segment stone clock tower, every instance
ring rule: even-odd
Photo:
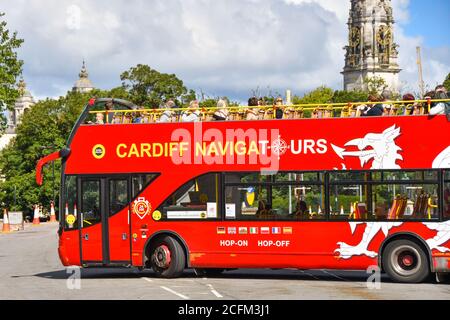
[[[346,50],[344,71],[342,73],[344,77],[344,90],[364,89],[364,78],[380,77],[384,79],[392,91],[399,92],[399,73],[401,70],[398,64],[398,45],[394,42],[393,31],[394,21],[393,16],[393,12],[390,0],[351,0],[351,5],[350,16],[348,21],[349,33],[348,45],[344,49]]]

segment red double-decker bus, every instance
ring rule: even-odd
[[[394,280],[404,282],[422,282],[432,273],[447,273],[450,269],[450,169],[449,122],[444,115],[391,116],[359,118],[339,118],[151,123],[125,123],[145,114],[129,102],[115,99],[94,99],[89,102],[72,131],[66,148],[41,160],[37,167],[37,181],[42,182],[42,166],[47,162],[62,158],[60,201],[59,255],[63,265],[94,266],[132,266],[152,269],[161,277],[178,277],[186,267],[211,272],[235,268],[281,268],[365,270],[371,266],[378,266]],[[103,114],[104,124],[95,124],[95,116]]]

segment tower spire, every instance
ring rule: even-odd
[[[349,32],[348,45],[344,47],[345,52],[345,67],[342,73],[344,76],[344,90],[365,89],[364,79],[368,78],[379,77],[384,79],[391,90],[398,91],[399,82],[398,75],[400,71],[397,61],[398,57],[398,46],[394,41],[393,32],[394,22],[391,0],[351,0],[351,6],[348,23]]]

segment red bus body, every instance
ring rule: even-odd
[[[64,160],[63,177],[73,175],[90,177],[152,172],[158,176],[137,196],[148,205],[143,212],[136,212],[135,198],[121,211],[107,219],[107,233],[104,222],[75,230],[60,229],[59,254],[63,264],[88,266],[92,264],[144,266],[146,246],[159,234],[169,234],[178,239],[186,251],[187,266],[197,268],[261,268],[338,269],[357,270],[380,264],[381,252],[389,239],[407,235],[413,237],[428,249],[431,271],[448,272],[450,268],[450,229],[448,196],[440,189],[439,218],[431,221],[375,221],[331,220],[328,211],[326,220],[278,221],[265,220],[251,221],[232,221],[226,219],[222,208],[218,208],[219,216],[214,220],[171,221],[154,219],[153,213],[175,190],[188,181],[207,173],[248,172],[274,172],[317,171],[330,172],[350,170],[380,170],[437,169],[442,180],[448,175],[450,125],[445,116],[400,116],[392,117],[241,121],[190,123],[174,123],[79,125],[75,130],[68,146],[70,153]],[[109,258],[105,264],[103,245],[105,234],[108,238]]]

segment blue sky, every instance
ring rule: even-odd
[[[408,24],[404,25],[406,35],[411,36],[420,36],[424,38],[424,44],[431,47],[446,46],[450,46],[450,0],[410,0],[410,4],[409,11],[410,19]]]
[[[18,54],[25,61],[24,77],[30,91],[39,99],[64,95],[77,80],[83,59],[85,59],[91,80],[96,88],[109,89],[121,85],[120,74],[139,63],[148,65],[161,72],[177,74],[187,87],[210,97],[228,96],[234,100],[244,101],[257,90],[262,95],[282,93],[289,88],[294,94],[301,95],[322,85],[337,89],[343,88],[344,47],[348,41],[348,12],[351,0],[81,0],[62,1],[57,0],[0,0],[0,10],[6,13],[7,26],[17,32],[25,41]],[[416,46],[421,46],[425,84],[433,88],[444,80],[450,69],[450,0],[392,0],[395,21],[395,40],[399,45],[400,80],[405,91],[418,92]]]

